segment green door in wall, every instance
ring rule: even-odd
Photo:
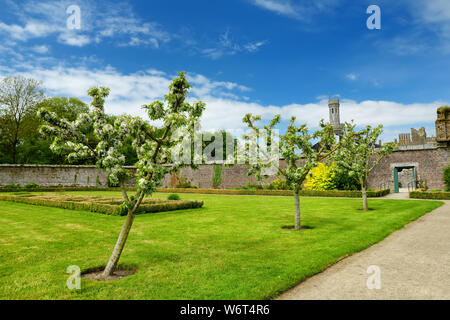
[[[394,188],[394,193],[399,193],[399,189],[398,174],[398,169],[396,166],[393,170],[393,174]]]
[[[414,187],[415,190],[417,187],[416,169],[415,168],[414,166],[403,166],[401,167],[394,167],[393,170],[394,191],[394,193],[399,193],[399,180],[398,175],[399,171],[403,170],[404,169],[413,169]]]

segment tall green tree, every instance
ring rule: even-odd
[[[3,142],[7,145],[11,158],[11,163],[16,164],[17,147],[20,141],[23,137],[31,134],[35,128],[35,114],[37,106],[45,98],[41,87],[41,83],[33,79],[30,79],[20,76],[5,77],[0,83],[0,115],[2,127]]]
[[[89,94],[92,98],[91,109],[89,113],[80,114],[75,121],[58,118],[55,113],[43,108],[39,110],[39,115],[46,123],[41,129],[42,133],[53,138],[52,148],[55,152],[70,151],[67,157],[71,162],[81,158],[94,158],[98,167],[106,171],[110,182],[121,186],[124,203],[123,207],[128,213],[110,258],[103,273],[105,278],[113,274],[125,245],[137,211],[145,196],[151,194],[159,186],[166,173],[172,172],[188,164],[173,161],[174,152],[183,141],[184,136],[179,134],[180,130],[188,135],[194,130],[195,124],[200,118],[205,107],[204,103],[200,101],[190,104],[186,101],[190,86],[183,72],[178,77],[173,80],[169,87],[169,92],[165,97],[165,102],[157,101],[143,107],[147,110],[149,118],[156,123],[160,123],[159,127],[139,117],[132,117],[128,115],[123,115],[116,118],[113,124],[108,123],[108,118],[104,110],[104,102],[109,93],[109,89],[103,87],[90,89]],[[131,138],[137,155],[137,170],[135,176],[124,167],[126,160],[123,150],[123,141],[127,138]],[[134,196],[129,197],[123,182],[135,177],[137,190]],[[87,141],[86,134],[90,126],[94,126],[94,132],[98,142],[94,148]]]
[[[387,143],[377,147],[377,143],[379,136],[383,133],[382,124],[374,128],[369,126],[359,131],[355,130],[356,125],[353,123],[346,123],[344,126],[343,137],[341,141],[342,147],[333,156],[334,160],[339,167],[344,169],[359,182],[361,186],[363,205],[363,210],[368,210],[367,195],[367,183],[370,173],[383,157],[393,152],[395,147],[393,143]]]
[[[51,112],[53,112],[58,116],[68,120],[72,121],[76,120],[79,114],[85,113],[89,113],[89,106],[85,103],[77,98],[71,97],[59,97],[51,97],[44,100],[39,104],[38,108],[44,108]]]
[[[286,162],[286,168],[277,167],[278,176],[284,176],[289,189],[293,190],[295,206],[295,230],[301,230],[301,217],[299,193],[306,178],[310,171],[317,166],[319,162],[325,160],[334,152],[338,149],[339,144],[336,144],[333,128],[321,121],[319,125],[321,129],[311,134],[305,124],[299,126],[295,125],[296,118],[292,117],[289,125],[284,135],[279,135],[279,152]],[[260,120],[261,116],[254,116],[248,113],[242,120],[251,128],[257,137],[264,133],[269,136],[265,139],[269,145],[276,143],[274,139],[274,128],[280,121],[280,115],[275,116],[269,125],[264,126],[264,131],[255,125],[255,122]],[[250,161],[251,167],[248,174],[255,174],[258,179],[262,179],[262,170],[273,164],[272,157],[259,157]],[[266,147],[258,145],[258,154]],[[319,148],[313,148],[318,143]],[[263,160],[268,159],[268,161]]]
[[[67,163],[63,154],[57,155],[50,150],[50,146],[52,142],[50,138],[39,135],[39,128],[42,124],[42,120],[35,114],[33,121],[34,126],[30,130],[28,134],[23,137],[17,151],[17,161],[21,163],[50,164],[63,164]],[[78,115],[89,111],[89,107],[82,101],[76,98],[70,97],[52,97],[44,100],[36,107],[39,108],[44,108],[55,113],[57,117],[66,119],[72,121],[76,119]],[[95,144],[94,128],[90,128],[91,134],[90,132],[89,139],[91,144]],[[81,160],[75,164],[93,164],[93,161]]]

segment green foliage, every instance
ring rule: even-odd
[[[0,131],[1,137],[0,143],[7,151],[0,156],[4,157],[7,153],[10,157],[10,163],[17,163],[18,157],[18,146],[21,145],[25,138],[31,136],[36,133],[36,119],[35,115],[36,109],[39,104],[44,98],[44,94],[40,82],[33,79],[25,78],[21,76],[11,76],[3,79],[0,83],[0,121],[1,127]]]
[[[125,201],[119,205],[118,215],[119,214],[121,216],[126,216],[131,208],[132,208],[133,204],[133,203],[130,199],[129,201]]]
[[[212,181],[213,183],[213,188],[218,188],[220,185],[222,181],[222,166],[220,165],[214,165],[213,167],[214,173]]]
[[[198,186],[191,185],[190,182],[183,182],[185,183],[181,183],[175,186],[177,187],[174,188],[185,188],[196,189],[197,187]]]
[[[18,184],[9,184],[2,187],[2,189],[3,193],[4,192],[6,191],[3,191],[3,189],[10,189],[12,190],[19,189],[22,187]]]
[[[27,116],[24,120],[22,133],[19,138],[19,142],[17,146],[16,155],[16,163],[51,164],[67,164],[63,155],[57,155],[50,150],[51,140],[39,134],[39,127],[42,123],[41,119],[36,114],[36,110],[43,107],[55,113],[58,117],[67,118],[71,120],[75,120],[78,114],[84,113],[89,111],[88,106],[80,100],[76,98],[53,97],[44,100],[36,105],[32,113]],[[0,163],[11,163],[11,146],[4,143],[6,141],[0,138]],[[0,126],[3,130],[2,135],[3,139],[14,134],[14,128],[3,122],[4,118],[0,117]],[[87,160],[85,161],[74,162],[77,164],[92,164],[92,161]],[[93,132],[93,128],[91,128],[90,140],[94,140]]]
[[[42,134],[51,137],[53,141],[51,147],[54,152],[59,153],[69,152],[67,158],[70,162],[88,158],[95,159],[97,167],[105,170],[108,174],[109,185],[113,186],[122,184],[131,178],[135,178],[140,197],[154,191],[160,184],[166,173],[176,171],[187,163],[177,163],[171,166],[165,166],[172,162],[172,151],[180,145],[183,137],[178,136],[179,132],[189,132],[201,116],[206,104],[200,101],[190,104],[186,101],[190,86],[183,72],[173,80],[169,87],[169,92],[165,97],[165,102],[157,101],[143,106],[151,120],[162,123],[162,127],[156,127],[151,123],[139,117],[133,117],[126,115],[115,117],[113,123],[104,110],[104,103],[109,94],[109,89],[102,87],[91,88],[88,93],[92,97],[91,112],[78,115],[75,121],[58,118],[55,113],[44,108],[40,109],[38,114],[46,124],[41,127]],[[133,148],[136,153],[136,172],[133,177],[124,167],[126,163],[126,149],[123,144],[127,139],[131,139]],[[97,141],[95,148],[88,144],[88,128],[94,128],[94,134]]]
[[[127,213],[130,217],[143,210],[142,203],[145,196],[154,192],[161,183],[167,173],[177,172],[179,168],[190,165],[194,170],[197,165],[177,160],[184,143],[184,136],[195,133],[197,123],[201,117],[206,105],[199,100],[191,104],[187,101],[190,86],[184,73],[180,72],[169,86],[169,93],[164,96],[164,101],[155,101],[147,105],[142,106],[147,112],[150,121],[124,114],[117,117],[110,117],[105,112],[104,103],[110,92],[109,88],[101,87],[93,87],[87,93],[92,97],[91,112],[78,115],[75,121],[57,117],[56,114],[45,108],[39,108],[38,115],[45,123],[40,130],[42,135],[52,139],[51,150],[58,154],[67,154],[67,161],[72,162],[87,159],[93,159],[99,169],[105,170],[108,176],[108,185],[120,185],[124,204],[115,208],[121,214]],[[118,242],[104,271],[110,275],[116,266],[121,254],[134,219],[127,219],[122,228],[122,235],[125,234],[125,238]],[[127,156],[130,150],[123,145],[126,140],[130,141],[136,156],[136,171],[132,172],[125,167],[127,163]],[[136,182],[136,196],[133,200],[129,198],[123,184],[133,178]],[[178,207],[174,201],[168,205],[158,204],[160,210],[174,210]],[[94,146],[89,143],[89,136],[93,127],[96,142]],[[145,210],[154,210],[146,205]]]
[[[289,189],[287,185],[285,180],[281,179],[276,179],[271,182],[268,187],[269,190],[287,190]]]
[[[110,180],[111,179],[107,179],[106,184],[107,182],[107,187],[110,188],[115,188],[119,187],[119,182],[115,182]]]
[[[177,194],[171,194],[169,195],[168,195],[167,199],[170,200],[180,200],[180,196]]]
[[[176,188],[197,188],[197,187],[191,184],[190,180],[182,176],[177,179],[179,179],[179,183],[174,187]]]
[[[33,189],[34,192],[54,192],[75,191],[94,191],[115,190],[119,190],[116,188],[108,188],[110,189],[103,187],[72,187],[74,186],[66,187],[52,187],[38,186],[34,188]],[[24,188],[19,185],[13,184],[1,187],[0,188],[0,192],[14,192],[19,191],[23,189]]]
[[[29,183],[25,185],[24,188],[27,189],[33,189],[38,187],[39,186],[35,183]]]
[[[359,131],[355,130],[356,125],[353,123],[346,123],[344,126],[344,136],[341,141],[342,146],[337,151],[332,158],[336,163],[339,169],[347,171],[350,177],[354,177],[359,182],[362,187],[366,188],[368,176],[371,171],[379,162],[383,158],[394,151],[394,145],[391,143],[387,143],[377,148],[376,145],[379,137],[383,131],[383,125],[373,128],[369,126]]]
[[[132,199],[128,202],[122,202],[120,198],[113,198],[81,196],[69,196],[54,194],[41,195],[29,194],[22,194],[18,195],[0,195],[0,201],[10,201],[29,204],[75,210],[88,211],[110,215],[126,215],[133,204]],[[203,207],[203,201],[189,200],[168,201],[159,199],[145,199],[138,209],[137,213],[144,213],[168,211],[187,209],[198,208]]]
[[[438,112],[450,112],[450,106],[443,106],[439,108],[438,107]]]
[[[342,168],[335,167],[335,174],[333,178],[333,182],[337,190],[361,190],[361,186],[359,182],[355,179],[355,177],[350,175],[348,171]]]
[[[420,189],[422,191],[426,191],[428,190],[428,186],[426,180],[420,179],[418,181],[418,189]]]
[[[450,200],[450,192],[437,192],[439,191],[433,192],[427,192],[417,191],[413,191],[409,193],[409,197],[411,198],[420,199],[425,199],[444,200]]]
[[[317,166],[319,162],[329,157],[336,149],[340,145],[336,145],[333,127],[325,124],[322,119],[319,124],[320,130],[310,133],[305,123],[299,126],[295,124],[296,118],[292,117],[290,122],[284,135],[277,135],[273,128],[280,122],[280,115],[276,115],[272,120],[269,125],[264,126],[262,131],[254,122],[261,120],[261,116],[253,116],[251,113],[244,116],[243,121],[252,131],[250,140],[256,141],[256,150],[249,153],[256,153],[251,162],[251,168],[247,174],[256,176],[260,181],[267,171],[285,177],[287,186],[292,190],[295,201],[295,229],[300,231],[301,227],[299,193],[302,188],[303,183],[311,170]],[[286,167],[282,169],[279,165],[279,155],[286,160]],[[258,139],[264,138],[268,146],[259,146]],[[270,155],[266,154],[265,149],[270,150]],[[280,140],[278,143],[277,136]]]
[[[299,126],[295,125],[296,118],[292,117],[289,125],[284,135],[280,135],[279,149],[281,156],[285,159],[287,166],[283,168],[278,167],[278,175],[286,177],[286,182],[289,188],[295,191],[300,191],[304,182],[311,169],[318,165],[319,161],[326,159],[334,150],[327,150],[327,147],[335,146],[335,140],[333,128],[322,121],[318,124],[321,129],[311,134],[305,124]],[[271,158],[268,162],[260,161],[252,166],[248,173],[250,175],[255,174],[258,179],[262,178],[263,169],[273,165]],[[258,137],[262,130],[256,126],[255,122],[261,120],[261,116],[255,116],[248,114],[242,119],[254,133]],[[270,124],[263,127],[267,133],[272,132],[274,128],[280,121],[280,115],[276,115]],[[269,135],[266,140],[270,141],[275,141],[275,139]],[[320,145],[319,149],[313,148],[316,144]],[[259,150],[264,149],[258,146]]]
[[[254,184],[250,182],[248,182],[248,184],[244,186],[236,188],[236,190],[263,190],[264,188],[264,186],[260,184]]]
[[[292,196],[294,191],[288,190],[278,190],[256,189],[243,189],[239,190],[233,189],[190,189],[158,188],[157,192],[169,193],[176,192],[180,193],[201,194],[243,195],[255,195],[278,196]],[[306,190],[299,190],[299,196],[328,197],[361,197],[361,191],[352,191],[330,190],[326,191]],[[367,191],[367,197],[381,197],[390,193],[390,189],[386,189],[384,190]]]
[[[52,97],[47,99],[46,99],[39,104],[38,108],[44,108],[56,114],[61,117],[66,119],[70,121],[75,121],[80,114],[87,113],[89,112],[89,107],[85,103],[78,99],[73,97],[69,98],[65,97]]]
[[[443,176],[443,180],[446,186],[446,191],[450,191],[450,165],[444,169]]]

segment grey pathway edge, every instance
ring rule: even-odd
[[[437,299],[435,300],[450,299],[450,201],[443,201],[444,205],[410,223],[400,230],[393,233],[379,243],[340,261],[322,272],[307,279],[293,288],[280,295],[277,299],[292,300],[312,299],[316,300],[335,299],[351,300],[368,299]],[[378,266],[380,271],[381,289],[367,289],[367,280],[373,273],[367,273],[368,267],[373,265]]]

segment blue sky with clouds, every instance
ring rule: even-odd
[[[111,95],[107,105],[107,112],[143,115],[140,106],[160,97],[166,92],[170,80],[179,70],[185,70],[194,86],[193,97],[207,101],[207,110],[201,123],[204,129],[242,129],[241,117],[248,112],[262,114],[265,120],[280,112],[284,121],[293,116],[312,127],[322,118],[327,118],[327,95],[341,98],[342,120],[354,119],[362,125],[384,123],[386,131],[383,139],[388,140],[412,127],[426,126],[429,135],[433,135],[436,108],[450,101],[450,0],[308,0],[148,1],[22,1],[0,0],[0,77],[19,73],[41,80],[48,95],[75,96],[87,101],[87,89],[95,84],[111,87]],[[381,8],[381,30],[368,30],[366,8],[373,3]],[[65,12],[70,5],[78,5],[81,15],[81,30],[68,30],[66,21],[70,15]]]

